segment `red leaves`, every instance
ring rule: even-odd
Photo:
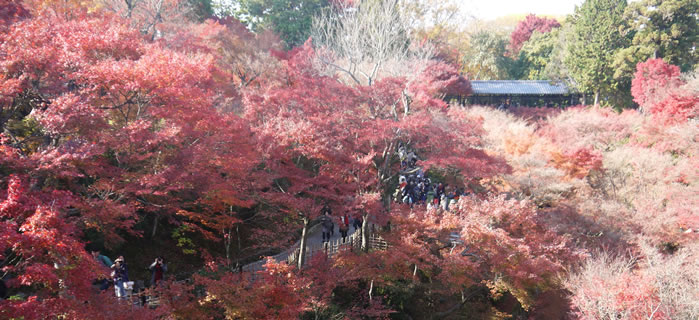
[[[0,205],[0,218],[11,220],[24,218],[21,216],[29,209],[27,206],[26,200],[22,199],[24,192],[24,188],[19,177],[16,175],[11,175],[9,178],[6,198]]]
[[[694,119],[699,118],[699,96],[688,90],[677,89],[665,96],[664,99],[651,106],[647,111],[658,116],[658,119],[668,124],[681,123],[685,122],[689,119]]]
[[[522,46],[531,36],[534,31],[545,33],[550,31],[554,28],[561,27],[560,23],[554,19],[538,17],[534,14],[530,14],[523,20],[519,22],[510,36],[510,50],[513,55],[517,55]]]
[[[389,281],[414,281],[415,285],[435,286],[426,291],[439,292],[443,295],[459,294],[464,289],[480,283],[491,283],[498,286],[504,286],[518,299],[525,309],[529,307],[534,299],[533,289],[545,291],[556,287],[558,274],[581,259],[581,253],[573,248],[568,238],[556,234],[543,223],[548,218],[527,201],[506,200],[504,196],[489,196],[482,200],[463,195],[455,204],[450,205],[450,211],[431,210],[426,212],[421,209],[399,211],[394,209],[391,219],[395,226],[391,233],[384,235],[392,246],[378,261],[364,262],[369,269],[372,264],[382,265],[376,272]],[[430,277],[430,285],[413,276],[416,270]],[[452,243],[455,233],[460,242]]]
[[[562,270],[563,266],[579,259],[579,253],[572,250],[568,246],[566,238],[557,235],[540,224],[539,219],[547,219],[536,211],[530,203],[520,201],[506,200],[501,196],[496,198],[490,198],[485,201],[478,201],[465,197],[459,201],[454,211],[460,220],[459,225],[462,239],[474,249],[479,256],[483,257],[495,271],[503,272],[515,286],[522,288],[534,285],[541,285],[549,281],[553,281],[556,274]]]
[[[15,281],[8,282],[11,287],[24,287],[20,290],[31,295],[25,300],[0,300],[0,318],[35,318],[64,316],[72,318],[100,318],[109,310],[119,308],[120,303],[108,295],[99,296],[92,289],[91,282],[99,271],[98,262],[88,255],[79,239],[79,232],[73,223],[73,219],[59,212],[65,211],[70,199],[58,191],[48,195],[32,190],[27,190],[18,176],[11,176],[7,194],[0,205],[0,249],[6,262],[2,271],[17,275]],[[137,317],[143,319],[154,317],[152,311],[139,311]],[[114,311],[112,315],[120,314],[131,319],[130,311]],[[51,202],[45,202],[48,197]]]
[[[652,106],[659,99],[655,96],[666,94],[669,89],[677,87],[681,84],[680,75],[680,68],[676,66],[665,63],[662,59],[651,59],[637,64],[635,76],[632,82],[631,92],[635,102],[645,109]]]
[[[689,87],[682,87],[686,84],[680,77],[680,71],[679,67],[665,63],[662,59],[650,59],[638,64],[636,73],[632,83],[631,91],[635,102],[639,104],[642,109],[657,116],[658,120],[667,124],[681,123],[691,118],[696,118],[699,114],[699,98],[696,93],[696,89]]]
[[[446,95],[455,95],[466,96],[471,93],[471,87],[469,79],[459,74],[457,69],[452,65],[438,61],[431,61],[427,67],[424,70],[419,78],[414,81],[413,85],[418,86],[424,86],[422,89],[423,93],[431,96]],[[413,90],[417,92],[419,90]]]

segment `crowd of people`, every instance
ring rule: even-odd
[[[356,215],[351,217],[346,213],[342,214],[337,218],[332,217],[332,211],[329,206],[325,205],[321,210],[321,215],[319,219],[322,230],[322,239],[323,243],[328,242],[334,234],[335,222],[338,222],[338,229],[341,235],[343,244],[347,241],[348,233],[349,235],[350,225],[352,225],[355,231],[361,228],[363,222],[361,215]]]
[[[458,201],[460,197],[469,195],[464,188],[452,188],[447,184],[441,183],[433,183],[430,178],[426,176],[422,168],[417,165],[419,158],[415,151],[408,149],[405,145],[400,144],[397,151],[400,161],[400,168],[399,183],[394,194],[394,198],[396,202],[412,205],[426,205],[428,209],[433,208],[440,208],[446,211]],[[349,232],[350,224],[353,226],[355,231],[361,228],[363,222],[360,214],[351,216],[346,213],[342,214],[338,217],[332,216],[332,211],[329,206],[325,205],[321,210],[321,215],[319,219],[322,229],[322,239],[323,243],[328,242],[334,236],[335,224],[338,223],[338,228],[344,243]]]
[[[144,291],[146,288],[142,281],[133,282],[129,280],[129,276],[128,267],[123,256],[118,257],[113,261],[108,257],[97,251],[92,251],[91,253],[95,260],[104,267],[111,271],[109,278],[96,279],[94,283],[99,286],[99,290],[106,290],[113,285],[115,290],[116,297],[120,299],[125,299],[132,295]],[[149,283],[151,288],[155,288],[162,281],[167,270],[167,265],[162,257],[158,257],[154,261],[148,268],[151,273],[151,278]],[[145,306],[145,296],[141,294],[141,303]]]
[[[411,205],[420,204],[426,205],[428,209],[431,208],[441,207],[444,211],[449,211],[449,206],[454,204],[461,196],[468,195],[463,188],[451,188],[449,185],[441,183],[433,183],[429,177],[425,176],[423,169],[416,165],[419,160],[417,155],[413,150],[409,151],[404,145],[400,145],[398,149],[398,155],[401,162],[401,166],[398,186],[394,194],[394,201]]]

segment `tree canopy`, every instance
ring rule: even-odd
[[[434,28],[410,18],[428,12],[447,17],[453,8],[431,1],[246,2],[261,15],[242,22],[232,17],[208,18],[206,3],[193,1],[76,1],[0,0],[0,281],[0,319],[365,319],[562,318],[693,319],[699,317],[699,240],[697,155],[698,151],[699,77],[677,65],[695,63],[677,52],[687,39],[666,37],[653,50],[662,58],[642,58],[650,53],[639,48],[629,57],[622,51],[652,38],[631,22],[623,0],[588,0],[559,28],[551,21],[528,16],[514,35],[515,18],[506,21],[511,30],[495,28],[458,29],[444,18]],[[465,106],[445,99],[471,94],[470,79],[545,78],[554,74],[600,96],[603,105],[631,95],[640,108],[621,112],[595,106],[552,108]],[[641,59],[632,72],[614,70],[613,64]],[[350,238],[327,235],[331,229],[347,233],[350,218],[355,229]],[[121,300],[113,296],[108,279],[128,293]],[[521,45],[516,56],[507,50],[508,38]],[[120,265],[104,265],[117,256]]]
[[[235,16],[254,30],[259,31],[265,29],[271,30],[279,34],[289,48],[295,47],[304,43],[310,35],[313,16],[319,14],[323,9],[327,8],[331,5],[331,1],[327,0],[241,0]]]
[[[699,5],[696,1],[680,0],[663,1],[649,0],[631,2],[625,11],[625,20],[629,24],[629,29],[625,31],[633,35],[632,43],[624,52],[636,52],[635,55],[641,60],[634,60],[636,64],[649,58],[662,58],[667,62],[681,67],[683,71],[692,70],[699,60],[699,54],[695,49],[698,33],[697,19],[699,19],[696,14],[699,10]]]
[[[619,83],[615,81],[613,69],[609,68],[617,51],[627,46],[630,40],[628,36],[619,31],[624,22],[623,14],[627,4],[625,0],[586,0],[581,6],[576,8],[575,12],[567,23],[572,24],[571,31],[568,35],[567,53],[565,63],[577,85],[582,92],[595,92],[595,104],[599,103],[600,94],[606,101],[619,87]]]

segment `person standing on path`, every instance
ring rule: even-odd
[[[329,217],[329,212],[325,211],[323,215],[319,219],[321,224],[322,230],[322,234],[323,242],[327,242],[330,240],[331,234],[332,229],[334,229],[334,225],[330,216]]]
[[[354,230],[355,232],[360,229],[361,229],[363,222],[361,213],[356,213],[353,220],[353,224]]]
[[[164,279],[164,273],[167,272],[167,266],[164,262],[162,257],[157,257],[153,263],[149,266],[149,270],[151,271],[151,286],[154,287],[161,281]]]
[[[347,214],[346,213],[341,216],[340,226],[339,224],[339,230],[341,234],[342,238],[342,242],[345,244],[349,229],[349,218]]]
[[[124,256],[119,256],[111,267],[113,273],[111,273],[114,283],[116,296],[121,299],[126,298],[126,289],[125,284],[129,281],[128,276],[128,269],[123,257]]]

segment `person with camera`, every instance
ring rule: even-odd
[[[164,262],[162,257],[157,257],[153,263],[149,266],[149,270],[151,271],[151,286],[154,287],[156,286],[158,282],[162,281],[164,278],[164,273],[167,272],[167,266]]]
[[[127,294],[126,289],[126,282],[129,282],[128,275],[128,269],[123,256],[119,256],[111,267],[112,271],[111,274],[115,288],[115,293],[118,298],[126,298]]]

